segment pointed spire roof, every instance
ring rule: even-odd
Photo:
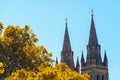
[[[80,66],[79,61],[78,55],[77,57],[76,68]]]
[[[56,64],[58,64],[58,60],[56,56]]]
[[[105,49],[104,56],[104,62],[108,62],[107,55],[106,56],[106,51]]]
[[[82,54],[81,61],[83,63],[85,63],[84,56],[83,57],[83,52],[82,50]]]
[[[96,31],[94,22],[93,13],[93,9],[92,12],[91,10],[92,14],[91,17],[92,15],[91,24],[89,37],[89,41],[88,44],[91,45],[98,45],[98,41]]]
[[[65,52],[71,52],[72,50],[71,51],[71,46],[69,36],[67,24],[67,18],[66,21],[65,26],[66,24],[65,28],[65,32],[64,37],[63,47],[62,51]]]

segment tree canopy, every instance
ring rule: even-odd
[[[60,64],[58,64],[53,67],[43,67],[41,66],[37,67],[41,70],[37,72],[31,71],[27,71],[23,69],[19,70],[16,70],[18,71],[11,73],[13,74],[5,79],[6,80],[90,80],[90,76],[87,74],[80,74],[74,71],[70,70],[66,64],[62,63]]]
[[[47,66],[51,66],[53,61],[51,58],[52,54],[47,52],[47,50],[43,47],[45,46],[37,46],[36,44],[38,40],[38,38],[36,36],[29,27],[29,26],[26,25],[22,28],[21,28],[18,26],[8,25],[5,29],[2,23],[0,23],[0,34],[1,32],[0,39],[0,61],[4,63],[5,65],[5,71],[3,75],[1,75],[5,77],[9,75],[14,71],[15,71],[19,69],[32,70],[37,70],[37,67],[41,65],[42,64]]]

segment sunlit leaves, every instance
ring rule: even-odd
[[[40,68],[43,70],[37,72],[31,71],[27,71],[23,69],[19,70],[16,70],[18,71],[11,73],[13,74],[5,79],[6,80],[25,80],[23,79],[28,80],[91,80],[89,75],[87,74],[80,74],[69,69],[68,66],[63,63],[62,63],[60,64],[59,64],[53,67],[44,67]],[[40,65],[39,67],[41,67]]]
[[[0,74],[3,74],[4,72],[4,67],[2,62],[0,62]]]
[[[7,66],[5,66],[5,71],[3,75],[5,77],[9,75],[14,71],[19,70],[17,69],[33,70],[37,70],[38,68],[38,66],[42,65],[51,66],[53,61],[51,58],[51,53],[48,53],[46,49],[42,46],[37,46],[36,43],[38,40],[36,36],[32,31],[28,25],[26,25],[22,28],[18,27],[20,26],[8,25],[4,30],[4,32],[2,32],[3,27],[2,23],[0,23],[1,31],[3,35],[1,35],[0,40],[0,61],[5,62],[3,63]]]
[[[11,74],[12,75],[8,77],[4,80],[36,80],[33,78],[37,77],[36,73],[32,71],[27,71],[23,69],[19,70],[16,70],[16,72],[14,72]]]

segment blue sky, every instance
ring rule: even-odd
[[[60,0],[0,0],[0,21],[3,22],[4,26],[6,26],[10,24],[13,25],[18,25],[22,27],[26,24],[30,25],[30,26],[33,31],[37,36],[39,39],[38,45],[44,45],[48,51],[53,53],[53,60],[57,56],[60,61],[60,53],[62,49],[65,27],[65,18],[69,19],[68,20],[68,26],[70,38],[72,49],[74,52],[74,58],[76,62],[76,58],[78,55],[80,59],[81,57],[81,52],[83,49],[84,53],[84,57],[86,57],[86,46],[88,42],[89,33],[90,29],[91,17],[91,9],[95,10],[94,11],[94,19],[99,43],[101,46],[101,54],[103,58],[104,49],[105,50],[106,50],[109,62],[109,70],[110,80],[118,80],[119,73],[120,59],[119,60],[120,55],[119,50],[120,50],[119,45],[120,47],[120,36],[119,38],[120,30],[120,4],[119,6],[120,1],[118,0],[113,0],[115,1],[109,0]]]

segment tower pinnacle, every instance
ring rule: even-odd
[[[81,66],[84,66],[85,64],[84,55],[83,57],[83,52],[82,50],[81,62]]]
[[[77,55],[76,67],[76,70],[79,74],[80,72],[80,66],[78,57]]]
[[[56,64],[58,64],[58,58],[56,56]]]
[[[104,61],[103,62],[104,66],[106,66],[107,68],[108,64],[108,61],[106,53],[106,49],[104,52]]]

